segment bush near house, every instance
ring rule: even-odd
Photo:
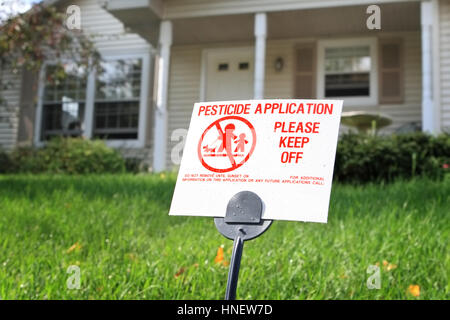
[[[446,133],[438,136],[434,136],[422,133],[418,133],[384,136],[373,136],[349,133],[341,137],[338,143],[335,163],[334,180],[345,182],[391,181],[398,178],[405,179],[421,176],[436,179],[442,178],[450,163],[450,134]]]
[[[5,172],[22,173],[38,173],[42,172],[53,173],[81,174],[94,173],[120,173],[125,171],[125,162],[119,152],[106,146],[104,142],[100,140],[87,140],[80,138],[55,138],[47,143],[45,147],[39,149],[28,147],[23,147],[15,149],[10,155],[9,168],[6,168]]]
[[[7,153],[1,150],[0,151],[0,173],[5,173],[9,171],[7,169],[11,167],[11,160]]]
[[[450,163],[450,134],[444,134],[436,136],[420,133],[384,136],[372,136],[351,133],[341,137],[338,142],[334,174],[334,179],[341,182],[364,183],[374,181],[383,181],[388,182],[398,178],[405,179],[421,176],[436,179],[442,178],[447,170]],[[99,173],[120,173],[126,171],[136,173],[145,169],[138,159],[123,159],[119,152],[106,146],[102,140],[87,140],[80,138],[57,138],[50,141],[43,149],[27,148],[18,148],[9,155],[0,152],[0,173],[36,173],[43,172],[76,174]]]

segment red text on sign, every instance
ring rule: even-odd
[[[276,121],[274,127],[274,132],[289,133],[319,133],[319,126],[320,122],[282,122]]]
[[[200,106],[198,115],[212,116],[219,115],[228,115],[245,114],[249,114],[249,112],[251,104],[225,104],[223,105],[206,105],[208,106],[202,105]]]
[[[282,148],[303,148],[305,144],[309,142],[311,140],[307,137],[293,136],[281,136],[280,139],[279,147]]]
[[[281,158],[281,162],[284,163],[298,163],[301,158],[302,160],[303,156],[303,152],[288,152],[286,151],[282,153]]]

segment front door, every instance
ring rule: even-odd
[[[241,48],[231,49],[215,49],[207,52],[206,66],[205,95],[206,101],[230,100],[251,99],[253,96],[253,75],[254,71],[253,64],[253,48]]]

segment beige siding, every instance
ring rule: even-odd
[[[403,36],[403,41],[405,55],[404,60],[404,104],[392,104],[381,105],[378,110],[392,117],[394,123],[383,131],[387,132],[391,132],[400,126],[412,122],[421,122],[421,78],[421,42],[420,33],[409,33]]]
[[[21,89],[20,84],[21,77],[20,73],[14,75],[10,69],[5,69],[0,71],[0,76],[2,84],[8,86],[0,94],[3,101],[0,105],[0,150],[6,150],[8,151],[15,147],[17,141],[18,121],[20,98],[20,93]]]
[[[105,1],[95,0],[81,0],[77,1],[68,1],[66,5],[73,4],[80,6],[81,12],[81,27],[85,32],[91,36],[98,50],[105,51],[132,52],[135,50],[149,47],[146,41],[136,34],[130,33],[126,33],[123,24],[111,14],[101,7],[101,4]]]
[[[292,10],[340,6],[357,5],[359,4],[366,5],[374,4],[364,0],[357,1],[353,0],[276,0],[278,1],[270,0],[164,0],[164,18],[171,19],[186,17],[215,16],[213,15],[235,14],[277,11]],[[377,4],[391,2],[407,2],[404,0],[379,0]],[[414,2],[419,0],[410,0]]]
[[[277,41],[267,41],[266,57],[265,88],[265,98],[292,98],[294,89],[293,84],[294,76],[293,72],[294,68],[294,49],[295,41],[291,40],[281,40]],[[284,62],[283,71],[278,71],[275,70],[274,62],[280,56]]]
[[[440,29],[440,86],[441,98],[440,96],[441,104],[441,126],[442,130],[450,131],[450,1],[446,0],[444,1],[440,1],[440,9],[439,7],[440,17],[439,21]]]
[[[189,46],[184,47],[173,47],[171,55],[170,74],[169,78],[168,119],[168,145],[166,157],[169,168],[172,166],[171,156],[171,152],[173,148],[178,141],[171,141],[171,135],[174,130],[181,128],[188,129],[194,103],[199,101],[200,88],[201,52],[201,47],[197,46]]]

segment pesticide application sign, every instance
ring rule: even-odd
[[[257,194],[263,201],[262,219],[320,222],[327,223],[327,219],[336,147],[343,100],[286,100],[254,100],[195,103],[186,140],[181,164],[169,214],[178,215],[224,217],[227,205],[232,196],[241,191],[251,191]]]

